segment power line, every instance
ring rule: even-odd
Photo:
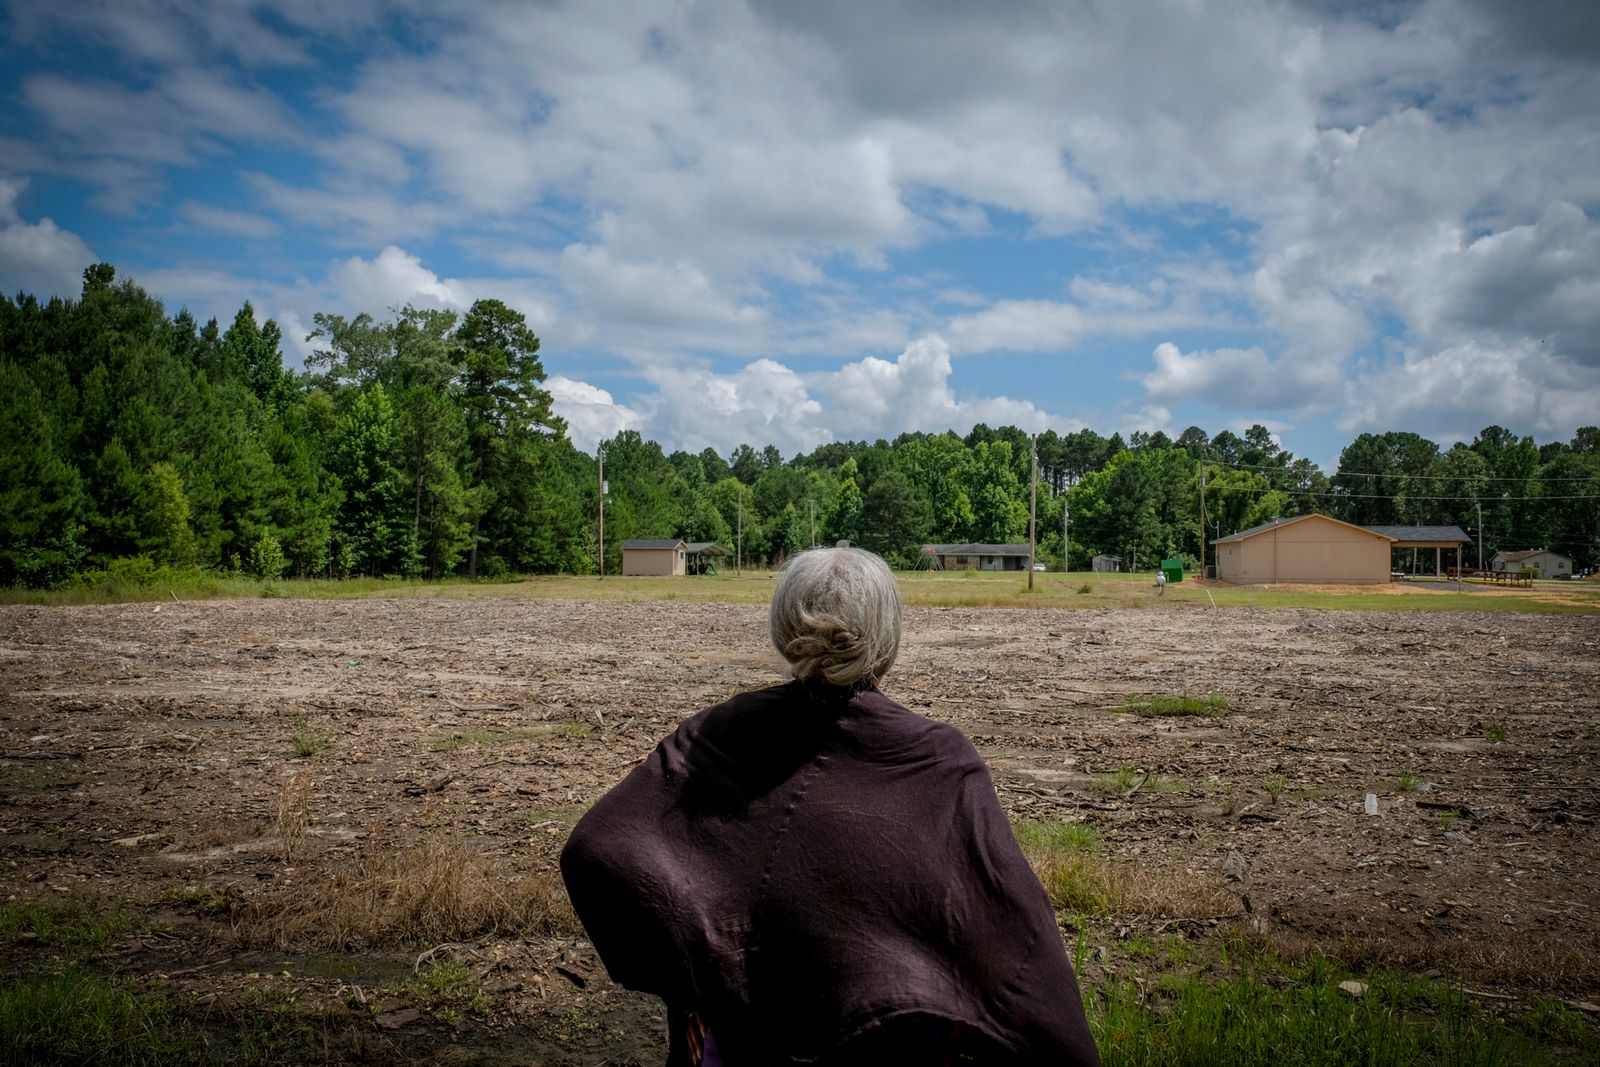
[[[1323,475],[1331,479],[1337,477],[1353,477],[1437,480],[1455,478],[1485,482],[1521,482],[1536,480],[1544,483],[1563,482],[1586,482],[1595,480],[1596,475],[1552,478],[1544,478],[1535,473],[1525,476],[1510,476],[1416,473],[1403,471],[1383,472],[1372,472],[1339,470],[1335,475]],[[1240,470],[1294,473],[1293,467],[1237,463],[1219,460],[1201,460],[1214,466]],[[1316,468],[1319,474],[1322,469]]]
[[[1206,493],[1259,494],[1277,492],[1291,495],[1329,497],[1343,500],[1352,499],[1394,500],[1399,499],[1409,502],[1432,501],[1467,501],[1493,503],[1520,503],[1569,500],[1600,500],[1600,494],[1524,495],[1514,496],[1507,494],[1488,496],[1472,495],[1405,495],[1397,498],[1394,494],[1374,493],[1353,493],[1341,491],[1336,487],[1321,490],[1291,487],[1265,486],[1226,486],[1213,482],[1206,486]]]

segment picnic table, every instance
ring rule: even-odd
[[[1475,570],[1470,573],[1470,577],[1496,584],[1505,584],[1531,588],[1533,583],[1533,576],[1519,571]]]

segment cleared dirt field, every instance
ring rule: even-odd
[[[227,1034],[268,1003],[283,1017],[281,1040],[323,1041],[319,1054],[348,1058],[613,1064],[661,1062],[657,1004],[612,987],[566,913],[552,870],[566,828],[683,717],[734,692],[779,680],[761,606],[680,602],[611,603],[484,598],[335,601],[248,600],[60,608],[0,607],[0,867],[11,904],[91,898],[132,917],[96,960],[116,973],[152,975],[208,1033]],[[1600,616],[1267,610],[1172,602],[1157,610],[909,609],[905,649],[884,690],[912,708],[963,728],[990,762],[1003,802],[1016,818],[1083,822],[1098,830],[1126,888],[1093,937],[1203,932],[1237,922],[1266,938],[1454,979],[1476,991],[1513,999],[1546,993],[1585,1010],[1600,998]],[[1222,715],[1154,718],[1123,710],[1131,697],[1220,694]],[[35,937],[0,944],[0,970],[18,974],[56,950]],[[445,959],[459,963],[476,1000],[415,984]],[[1103,966],[1091,957],[1082,977],[1092,987]]]

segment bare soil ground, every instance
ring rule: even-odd
[[[222,1023],[272,1002],[314,1015],[333,1058],[610,1064],[661,1062],[659,1006],[613,987],[552,891],[555,856],[569,824],[685,716],[732,693],[779,680],[762,607],[698,603],[411,599],[307,602],[274,600],[0,609],[0,878],[11,901],[88,896],[117,902],[138,920],[101,961],[122,973],[143,974]],[[1239,921],[1268,937],[1449,977],[1479,991],[1514,998],[1540,992],[1585,1005],[1600,998],[1600,617],[1225,609],[1174,604],[1159,610],[909,610],[905,650],[884,689],[910,707],[966,730],[990,762],[1003,803],[1018,817],[1088,822],[1145,893],[1114,925],[1160,932]],[[451,913],[461,900],[422,901],[390,930],[375,917],[400,891],[388,879],[439,877],[440,855],[451,876],[476,872],[539,929],[508,934],[505,921]],[[454,959],[475,975],[484,999],[473,1008],[403,992],[421,957]],[[1227,697],[1222,717],[1150,718],[1120,710],[1131,696],[1210,693]],[[0,972],[36,965],[45,950],[22,939],[0,946]],[[1203,886],[1204,907],[1159,901],[1166,883]],[[424,855],[415,874],[376,861]],[[340,886],[369,894],[344,914]],[[489,932],[451,939],[452,921]]]

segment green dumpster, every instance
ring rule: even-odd
[[[1161,561],[1160,569],[1169,583],[1181,582],[1183,578],[1183,564],[1181,559],[1166,559]]]

